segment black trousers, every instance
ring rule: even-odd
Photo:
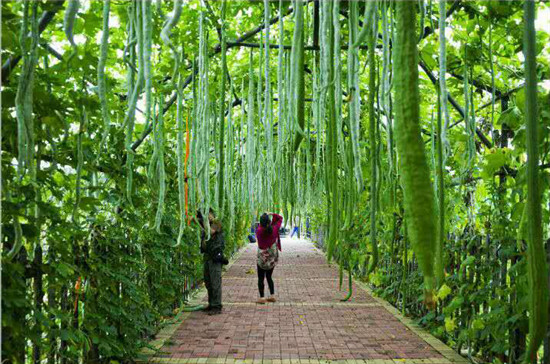
[[[264,283],[264,279],[267,278],[267,280],[271,296],[275,294],[273,278],[272,280],[273,269],[269,270],[265,270],[257,266],[258,280],[258,287],[260,295],[260,297],[264,297],[265,286]]]
[[[207,289],[208,295],[208,299],[209,307],[211,308],[222,309],[222,263],[215,262],[211,259],[204,259],[204,279],[205,285]]]

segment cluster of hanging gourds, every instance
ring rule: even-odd
[[[339,246],[344,250],[354,224],[370,223],[370,274],[376,267],[378,256],[377,230],[379,194],[382,178],[390,182],[391,206],[396,211],[398,184],[402,188],[406,230],[424,277],[425,301],[430,308],[435,305],[434,291],[443,280],[443,267],[445,194],[443,181],[448,144],[449,113],[447,109],[445,30],[446,1],[439,1],[440,34],[439,99],[436,122],[432,119],[432,133],[441,137],[432,139],[432,164],[437,180],[435,191],[430,178],[431,172],[420,131],[420,101],[418,85],[417,16],[416,1],[368,1],[362,4],[364,11],[361,30],[359,24],[360,2],[348,1],[347,88],[343,88],[340,1],[319,1],[319,54],[313,58],[313,102],[307,113],[305,105],[305,46],[308,23],[304,19],[304,0],[293,0],[294,27],[290,54],[284,50],[283,0],[279,1],[277,85],[278,103],[275,118],[271,71],[271,4],[264,0],[264,23],[259,52],[250,51],[248,74],[241,77],[241,115],[237,122],[233,117],[232,102],[225,106],[228,81],[227,49],[225,29],[226,1],[222,1],[219,38],[221,46],[221,83],[218,110],[211,94],[208,4],[201,1],[198,53],[192,67],[192,107],[185,104],[181,71],[183,52],[174,45],[171,35],[182,13],[183,0],[175,0],[173,9],[161,32],[161,39],[172,54],[174,64],[172,82],[176,92],[177,161],[180,225],[177,244],[181,244],[183,232],[198,209],[206,216],[213,207],[221,218],[229,213],[229,228],[235,227],[234,210],[241,209],[253,216],[264,210],[281,209],[289,222],[302,215],[314,204],[326,198],[328,213],[328,258],[332,258]],[[128,103],[123,125],[125,132],[126,199],[132,205],[135,120],[138,100],[145,94],[145,133],[152,132],[152,153],[147,174],[150,189],[158,192],[153,228],[161,230],[167,181],[165,170],[165,100],[162,94],[153,97],[152,32],[152,4],[148,0],[128,3],[127,37],[123,57],[127,70],[126,82]],[[527,230],[529,283],[531,293],[529,354],[531,361],[546,330],[547,310],[546,267],[542,244],[540,191],[538,185],[538,160],[534,20],[534,1],[525,1],[525,41],[528,178]],[[32,107],[32,92],[38,40],[38,3],[26,0],[24,4],[21,37],[23,63],[16,99],[18,130],[18,174],[35,176]],[[109,44],[109,18],[111,1],[103,2],[103,25],[97,76],[98,93],[103,121],[100,149],[104,149],[110,136],[111,122],[105,73]],[[468,135],[468,168],[465,174],[471,173],[475,157],[475,110],[468,80],[470,68],[464,65],[465,122]],[[76,204],[71,218],[77,223],[82,165],[82,135],[87,123],[86,110],[82,109],[77,147]],[[65,12],[64,29],[72,49],[71,59],[79,51],[73,39],[73,29],[80,4],[79,0],[70,0]],[[387,137],[388,166],[380,166],[380,131],[382,116]],[[368,87],[361,84],[359,50],[367,46]],[[382,71],[380,80],[375,55],[380,15],[382,30]],[[365,189],[364,170],[369,170],[368,219],[358,202]],[[8,256],[13,256],[21,245],[21,226],[14,219],[16,242]],[[368,124],[368,150],[363,150],[362,119]],[[348,254],[342,253],[337,260],[352,273]],[[211,161],[216,161],[216,181],[211,184]],[[366,108],[361,107],[362,93],[366,95]],[[229,80],[230,95],[237,85]],[[495,86],[492,80],[493,114]],[[366,156],[371,168],[362,165]],[[425,19],[422,5],[421,22]]]

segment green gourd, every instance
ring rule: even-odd
[[[399,159],[404,199],[404,206],[407,217],[406,222],[411,243],[424,277],[425,304],[432,309],[435,305],[434,290],[435,286],[434,267],[434,254],[436,242],[436,228],[434,210],[434,196],[433,189],[430,179],[430,174],[420,128],[420,100],[418,84],[418,57],[416,31],[416,14],[414,2],[404,1],[395,3],[396,9],[396,34],[394,46],[394,84],[397,97],[395,101],[395,127],[396,143]]]
[[[77,137],[77,157],[76,155],[77,163],[76,173],[75,192],[75,203],[73,207],[72,214],[72,219],[73,223],[78,224],[78,215],[79,207],[81,199],[81,184],[82,170],[84,161],[84,157],[82,143],[82,139],[87,126],[88,121],[87,116],[86,109],[82,107],[80,118],[80,124],[79,131]]]
[[[80,6],[80,0],[69,0],[68,3],[67,8],[64,15],[64,30],[68,40],[72,48],[72,52],[67,60],[68,64],[77,53],[77,46],[74,41],[73,30],[75,22]]]
[[[224,0],[221,6],[221,29],[220,33],[221,43],[221,74],[220,97],[220,108],[219,113],[220,125],[218,145],[218,163],[217,190],[220,219],[223,215],[224,211],[224,170],[225,166],[224,143],[226,130],[225,129],[225,100],[227,71],[226,54],[226,37],[225,33],[226,23],[225,19],[226,15],[226,1]]]
[[[103,3],[103,24],[99,58],[97,71],[98,85],[98,93],[100,102],[102,118],[103,118],[103,132],[100,147],[100,151],[104,147],[108,137],[111,123],[110,116],[110,112],[106,94],[107,90],[106,85],[105,67],[106,63],[109,44],[109,30],[110,0],[105,0]]]
[[[527,200],[526,211],[529,217],[526,222],[527,226],[527,276],[529,284],[529,338],[525,361],[531,363],[537,363],[537,351],[542,341],[546,336],[548,317],[548,271],[543,239],[542,205],[539,172],[539,139],[538,132],[539,124],[537,104],[536,42],[535,19],[535,2],[527,0],[524,4],[524,41],[523,50],[525,58],[524,66],[526,79],[525,94],[525,117],[527,161]]]
[[[181,16],[183,6],[183,0],[175,0],[173,8],[171,17],[167,19],[164,26],[161,31],[160,36],[164,44],[169,47],[172,53],[174,60],[174,68],[172,76],[172,80],[175,87],[176,83],[176,79],[177,73],[179,69],[180,57],[177,50],[170,37]]]
[[[151,119],[151,108],[153,100],[152,89],[152,59],[152,16],[151,1],[144,1],[141,6],[143,19],[142,23],[143,29],[143,47],[139,47],[142,54],[143,65],[145,81],[145,117],[146,125],[148,125]]]
[[[372,261],[366,274],[372,273],[378,264],[378,253],[377,230],[378,191],[377,187],[378,179],[378,164],[376,128],[375,95],[376,97],[376,75],[375,48],[377,31],[372,30],[368,36],[368,54],[369,76],[369,91],[368,98],[369,120],[369,131],[370,153],[371,170],[370,193],[370,234],[372,253]],[[377,20],[375,6],[373,22],[376,24]]]
[[[21,179],[27,169],[32,169],[34,154],[34,134],[33,101],[34,76],[37,60],[38,32],[38,16],[37,14],[38,2],[25,1],[23,5],[23,18],[19,40],[21,48],[23,52],[23,64],[19,79],[15,101],[18,136],[17,134],[18,153],[17,174]],[[29,18],[29,6],[32,2],[32,7],[30,19]],[[31,35],[30,40],[28,34],[30,21]]]
[[[126,126],[125,137],[125,147],[127,155],[126,166],[126,197],[130,205],[132,205],[133,173],[133,164],[135,152],[132,149],[132,142],[134,127],[137,102],[143,86],[144,78],[144,50],[143,19],[141,12],[142,2],[136,2],[133,16],[135,17],[135,29],[138,42],[138,46],[139,50],[138,54],[139,58],[139,63],[138,76],[133,88],[128,104],[128,110],[125,116],[124,126]]]
[[[439,96],[441,104],[442,115],[444,118],[444,123],[440,137],[444,146],[444,165],[446,159],[447,151],[450,149],[447,137],[447,131],[450,119],[447,104],[447,99],[448,93],[446,83],[447,64],[446,55],[446,0],[439,0],[439,35],[440,39],[439,46]]]
[[[178,190],[179,212],[179,216],[180,220],[179,229],[176,245],[177,246],[181,245],[181,243],[185,227],[185,180],[184,160],[185,156],[184,137],[183,110],[182,80],[180,75],[177,86],[177,106],[176,112],[177,134],[177,166]]]
[[[155,220],[155,228],[159,234],[160,232],[161,225],[164,212],[164,204],[166,193],[166,177],[165,173],[164,150],[165,143],[164,142],[164,119],[162,110],[163,98],[161,94],[158,103],[159,107],[157,123],[155,133],[155,141],[157,145],[157,160],[156,169],[158,185],[159,186],[157,210]]]

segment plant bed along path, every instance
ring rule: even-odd
[[[195,312],[185,315],[157,353],[149,358],[150,363],[268,363],[276,364],[311,363],[333,361],[381,364],[394,362],[410,364],[433,363],[465,363],[467,362],[438,340],[423,331],[381,299],[372,296],[363,284],[354,281],[353,297],[347,302],[339,302],[346,294],[345,288],[338,290],[338,266],[328,264],[323,253],[316,249],[310,241],[284,238],[282,242],[283,250],[274,274],[277,302],[264,305],[257,305],[256,244],[250,244],[223,275],[223,311],[221,315],[209,316],[203,312]]]

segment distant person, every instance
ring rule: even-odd
[[[206,230],[204,218],[199,211],[197,217],[201,230],[201,245],[200,250],[203,255],[204,279],[208,294],[208,307],[204,309],[211,315],[220,314],[222,311],[222,265],[228,264],[228,260],[224,256],[224,252],[225,242],[221,223],[216,219],[212,210],[210,210],[208,218],[210,229],[210,238],[206,241]]]
[[[293,230],[290,236],[291,239],[296,233],[298,236],[299,239],[299,228],[298,226],[294,226]]]
[[[258,243],[257,262],[258,286],[260,297],[257,303],[264,304],[267,302],[276,302],[274,283],[272,277],[273,271],[278,261],[278,257],[281,246],[279,234],[279,229],[281,226],[283,217],[275,213],[264,213],[260,218],[260,224],[256,230],[256,235]],[[264,298],[265,292],[264,280],[267,279],[270,295],[267,299]],[[268,216],[271,215],[272,219]]]

